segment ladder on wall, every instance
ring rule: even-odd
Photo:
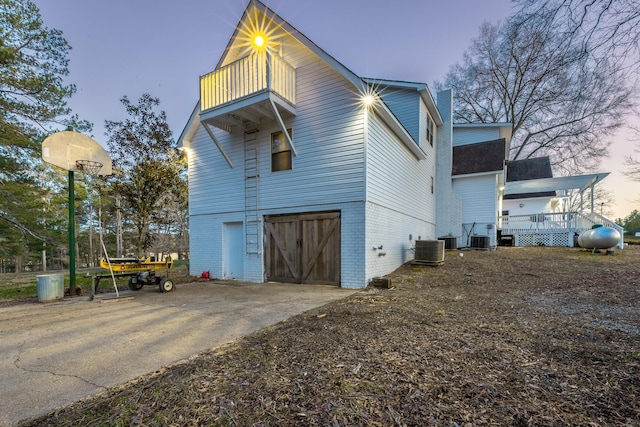
[[[258,152],[255,141],[256,137],[255,133],[245,133],[245,147],[244,160],[245,182],[245,245],[247,254],[259,254],[261,247],[259,239],[260,235],[260,223],[258,213],[258,181],[259,177],[258,170]]]

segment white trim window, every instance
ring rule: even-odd
[[[426,139],[429,144],[433,147],[436,136],[436,127],[435,122],[432,118],[428,111],[426,117]]]
[[[271,171],[274,172],[288,170],[292,170],[292,152],[288,142],[282,131],[271,133]],[[287,129],[288,132],[291,138],[291,129]]]

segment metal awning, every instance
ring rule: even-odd
[[[591,186],[602,180],[609,175],[609,172],[602,173],[552,178],[547,178],[509,182],[505,183],[503,195],[543,192],[563,190],[578,189],[582,192]]]

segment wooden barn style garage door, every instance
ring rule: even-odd
[[[310,213],[290,215],[281,215],[265,216],[265,264],[267,280],[283,282],[329,284],[340,285],[340,262],[341,258],[340,247],[341,242],[340,235],[340,212],[327,212],[323,213]]]

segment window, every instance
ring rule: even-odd
[[[435,177],[431,176],[431,194],[434,194],[434,178]]]
[[[426,120],[426,138],[430,145],[433,146],[434,144],[435,134],[435,130],[436,128],[435,123],[430,114],[427,111]]]
[[[282,132],[276,132],[271,134],[271,171],[273,172],[287,170],[292,170],[292,157],[291,148],[287,140]],[[292,134],[291,129],[287,129],[290,138]]]

